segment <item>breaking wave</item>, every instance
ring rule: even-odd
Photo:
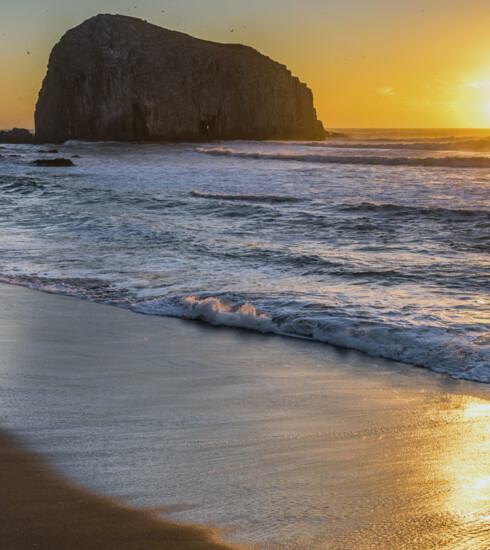
[[[332,149],[375,149],[398,150],[448,151],[461,151],[490,152],[490,137],[482,139],[476,139],[460,141],[400,141],[396,140],[382,141],[372,140],[359,142],[355,141],[329,142],[311,142],[302,144],[309,147]]]
[[[197,151],[210,155],[227,157],[244,158],[279,161],[290,161],[329,164],[345,164],[387,166],[443,167],[460,168],[490,168],[490,157],[459,156],[443,157],[399,157],[377,156],[336,156],[316,154],[298,154],[238,151],[227,148],[210,148],[200,147]]]
[[[477,209],[449,208],[422,206],[424,207],[416,206],[402,205],[390,203],[363,202],[358,204],[347,204],[339,208],[347,212],[375,212],[399,215],[407,214],[412,215],[438,218],[443,217],[448,217],[452,219],[468,219],[479,218],[490,221],[490,211]]]
[[[472,341],[469,337],[454,337],[443,327],[427,324],[415,326],[356,318],[346,311],[336,310],[312,311],[311,306],[288,300],[281,303],[277,300],[259,305],[253,303],[254,298],[226,294],[221,296],[188,296],[175,298],[153,299],[139,303],[134,309],[143,313],[170,316],[201,321],[212,325],[244,328],[250,330],[312,340],[362,352],[373,357],[381,357],[412,364],[459,378],[482,382],[490,382],[488,363],[490,359],[490,346],[481,345],[482,339]]]
[[[387,318],[382,322],[377,318],[370,318],[365,312],[353,311],[339,304],[328,306],[304,302],[296,298],[241,295],[227,293],[220,295],[194,295],[138,299],[129,292],[120,290],[107,282],[96,279],[54,279],[20,276],[16,277],[2,275],[0,282],[19,285],[50,293],[58,294],[116,306],[132,310],[139,313],[200,321],[211,325],[241,328],[267,334],[273,334],[311,340],[365,353],[369,356],[395,360],[447,374],[455,378],[490,383],[490,332],[476,338],[464,334],[464,327],[459,335],[436,323],[415,324]]]

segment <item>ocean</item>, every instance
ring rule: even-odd
[[[490,130],[345,130],[343,135],[320,142],[230,142],[158,144],[68,142],[57,147],[59,153],[47,153],[51,145],[0,145],[0,281],[132,309],[139,313],[197,320],[217,327],[229,326],[317,341],[405,363],[407,369],[423,367],[461,379],[490,383],[489,271],[490,229]],[[34,158],[72,157],[74,168],[34,167]]]

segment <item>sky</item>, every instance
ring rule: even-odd
[[[490,0],[159,0],[0,0],[0,128],[22,127],[33,128],[34,110],[51,49],[67,30],[98,13],[117,13],[139,17],[157,25],[209,40],[247,44],[285,65],[312,89],[318,114],[326,128],[490,128]]]

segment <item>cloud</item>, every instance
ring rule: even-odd
[[[475,90],[486,90],[490,88],[490,79],[486,78],[476,78],[468,78],[460,79],[459,85],[460,89],[466,89],[471,88]]]
[[[377,93],[383,96],[388,97],[392,97],[396,94],[395,93],[392,87],[379,87],[374,89]]]
[[[473,81],[469,82],[468,85],[470,87],[477,90],[486,90],[490,89],[490,79],[481,79],[483,80]]]

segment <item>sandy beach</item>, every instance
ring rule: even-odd
[[[120,504],[84,492],[43,469],[32,455],[19,450],[9,437],[1,437],[2,515],[2,541],[13,541],[6,548],[161,548],[179,548],[168,537],[184,537],[181,548],[225,548],[209,541],[207,531],[177,527],[125,506],[149,509],[174,521],[222,527],[224,539],[261,548],[483,550],[489,541],[488,512],[490,501],[490,391],[487,385],[456,380],[407,365],[382,360],[312,342],[204,326],[198,323],[136,314],[130,311],[8,285],[0,285],[0,401],[1,429],[14,435],[28,451],[38,453],[49,465],[73,483],[114,499]],[[66,498],[71,504],[66,508],[55,503]]]
[[[93,495],[70,484],[54,473],[34,455],[20,449],[14,440],[0,433],[0,480],[1,488],[0,511],[2,518],[0,528],[1,548],[21,550],[35,548],[49,550],[57,548],[76,549],[92,549],[144,550],[168,548],[187,550],[232,550],[231,546],[217,543],[211,531],[164,521],[149,512],[136,510],[120,505],[109,499]]]
[[[285,2],[236,2],[184,0],[177,2],[69,2],[24,0],[2,10],[3,83],[0,104],[0,550],[490,550],[490,77],[488,69],[490,2]]]

